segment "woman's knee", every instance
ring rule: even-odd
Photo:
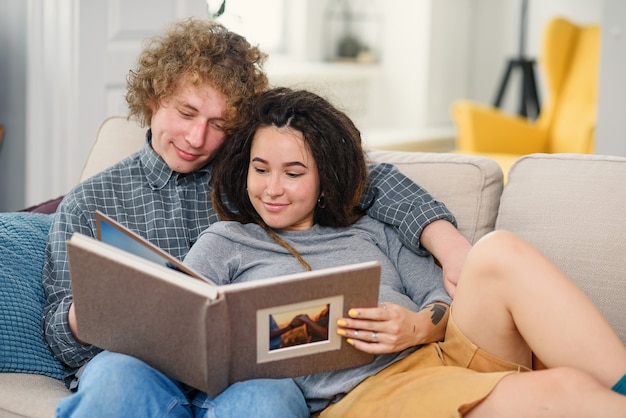
[[[498,277],[505,276],[516,263],[525,263],[530,258],[537,256],[537,250],[526,241],[511,232],[503,230],[493,231],[486,235],[473,245],[467,257],[465,268],[469,273],[481,278]]]
[[[484,236],[475,243],[471,249],[469,255],[484,262],[497,263],[504,257],[506,257],[513,253],[517,253],[520,248],[529,244],[516,235],[509,231],[503,230],[497,230],[489,233]]]

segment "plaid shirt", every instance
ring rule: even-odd
[[[70,331],[67,318],[72,299],[66,242],[74,232],[95,237],[95,211],[100,210],[179,259],[183,259],[202,231],[219,219],[212,207],[210,198],[212,165],[188,174],[174,173],[150,146],[150,132],[148,130],[147,141],[142,150],[78,185],[67,194],[59,206],[49,234],[43,270],[43,282],[46,298],[43,322],[45,339],[55,355],[71,369],[77,369],[101,350],[96,347],[78,344]],[[399,228],[401,241],[416,252],[423,252],[419,244],[419,238],[424,227],[434,220],[445,219],[454,223],[455,219],[442,203],[433,200],[429,194],[398,171],[393,165],[381,163],[370,166],[369,185],[360,203],[371,217]]]

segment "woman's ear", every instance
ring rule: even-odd
[[[318,207],[322,209],[326,207],[325,197],[323,191],[318,198],[317,203],[318,203]]]

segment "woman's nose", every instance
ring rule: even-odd
[[[268,182],[266,188],[264,192],[266,195],[274,197],[277,196],[281,195],[283,190],[280,180],[274,176],[272,176],[272,177]]]

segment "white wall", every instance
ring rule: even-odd
[[[390,131],[415,131],[427,127],[451,126],[448,107],[455,98],[468,98],[492,104],[507,59],[517,54],[518,42],[520,1],[482,0],[379,0],[384,11],[384,58],[377,76],[377,87],[372,103],[374,110],[365,122],[368,128]],[[0,211],[15,210],[56,196],[55,191],[27,198],[24,182],[26,175],[31,179],[54,177],[57,173],[36,164],[25,173],[26,160],[24,139],[27,131],[36,131],[40,141],[50,141],[47,145],[53,152],[64,153],[63,136],[53,128],[48,130],[38,126],[27,127],[26,108],[36,105],[37,92],[27,91],[26,74],[33,69],[26,68],[27,42],[32,0],[1,0],[0,5],[0,43],[5,57],[0,62],[0,122],[5,124],[5,140],[0,150]],[[608,10],[603,10],[602,3],[588,0],[530,1],[527,46],[528,55],[536,56],[542,29],[548,19],[555,15],[563,15],[581,23],[605,21],[614,31],[611,39],[603,37],[603,48],[613,53],[603,53],[598,148],[612,154],[626,154],[626,128],[623,117],[626,94],[623,75],[626,65],[623,61],[626,12],[622,0],[604,0]],[[320,53],[321,44],[315,40],[323,25],[299,20],[291,23],[304,26],[309,39],[289,39],[293,48],[303,45],[305,49],[300,56],[306,59]],[[321,19],[325,3],[320,0],[289,0],[291,7],[304,9],[307,17]],[[513,79],[514,86],[507,94],[505,107],[513,112],[517,108],[515,89],[519,90]],[[77,155],[70,163],[82,167],[83,158]],[[615,143],[609,147],[603,146],[603,136]],[[66,171],[77,171],[77,167],[62,167]],[[71,128],[71,119],[64,122]],[[616,92],[610,86],[619,86]],[[27,96],[33,99],[26,103]]]
[[[604,0],[603,20],[604,30],[601,44],[602,58],[600,68],[600,84],[598,114],[598,124],[596,132],[596,148],[595,152],[601,154],[626,156],[626,28],[626,3],[622,0]]]
[[[471,3],[465,0],[387,0],[378,2],[376,8],[381,14],[379,21],[383,34],[379,43],[382,50],[379,61],[376,65],[362,64],[355,72],[355,78],[369,77],[369,88],[367,94],[358,93],[364,97],[329,97],[341,106],[347,104],[346,109],[366,138],[375,135],[389,140],[418,135],[423,131],[446,127],[449,135],[453,133],[449,110],[451,101],[467,93],[469,80],[467,71],[471,57],[466,53],[469,48],[469,32],[472,8]],[[305,23],[294,19],[293,25],[306,28],[303,32],[305,36],[290,40],[289,51],[302,61],[309,62],[318,60],[326,55],[317,39],[322,39],[327,28],[324,18],[330,3],[326,1],[297,2],[291,3],[291,8],[301,10],[304,6],[309,20]],[[269,76],[280,82],[299,80],[298,72],[302,73],[309,85],[313,78],[302,64],[296,65],[293,73],[285,77],[287,63],[270,56]],[[367,112],[354,112],[347,101],[367,101]],[[319,83],[323,86],[330,75],[318,70]],[[327,73],[333,73],[332,68],[325,68]]]
[[[468,63],[464,52],[469,46],[466,34],[469,28],[471,5],[465,0],[435,0],[429,1],[387,0],[385,4],[385,33],[383,47],[384,54],[383,58],[379,93],[376,112],[378,116],[375,125],[378,129],[417,130],[451,124],[449,114],[449,103],[465,91],[468,80],[465,76]]]
[[[26,174],[24,156],[26,152],[26,80],[25,76],[26,58],[26,26],[28,3],[24,1],[16,0],[7,1],[0,1],[0,48],[2,55],[0,62],[0,124],[4,124],[4,139],[0,147],[0,212],[19,208],[25,203],[25,178]]]

